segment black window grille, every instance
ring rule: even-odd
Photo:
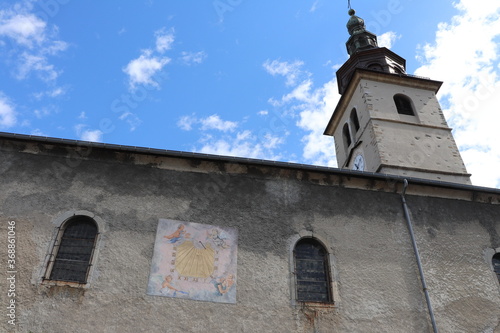
[[[96,224],[91,218],[83,216],[78,216],[73,218],[64,225],[57,252],[50,274],[50,280],[82,283],[86,283],[88,270],[90,266],[96,238],[98,230]]]
[[[312,238],[304,238],[297,243],[294,250],[297,297],[297,301],[314,302],[333,302],[330,287],[330,280],[328,260],[328,256],[327,252],[319,242]]]
[[[412,104],[411,99],[404,95],[398,94],[394,96],[394,101],[396,105],[397,111],[400,114],[414,116],[415,114]]]
[[[494,255],[492,261],[494,271],[496,274],[499,281],[500,283],[500,253],[498,253]]]
[[[350,118],[352,123],[354,127],[355,132],[357,132],[358,131],[360,127],[359,120],[357,114],[357,112],[355,108],[353,108],[351,112]]]

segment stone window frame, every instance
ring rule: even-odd
[[[334,257],[332,242],[328,240],[327,236],[321,233],[314,232],[303,230],[289,239],[288,241],[289,265],[289,281],[291,305],[295,307],[324,308],[338,308],[341,302],[338,287],[338,274],[335,255]],[[332,300],[333,301],[328,303],[310,302],[306,302],[297,300],[297,294],[295,268],[295,261],[294,250],[297,243],[304,238],[312,238],[319,242],[327,252],[328,260],[328,265],[330,280],[330,289]]]
[[[500,246],[499,248],[493,249],[494,248],[489,248],[485,250],[485,255],[484,257],[495,279],[495,282],[496,280],[498,285],[500,288],[500,280],[494,270],[493,263],[493,256],[500,254]]]
[[[60,214],[51,221],[54,226],[54,231],[50,242],[37,280],[38,284],[53,286],[68,286],[87,289],[91,286],[95,274],[95,270],[100,250],[102,243],[103,235],[107,230],[107,226],[103,219],[91,212],[83,210],[73,210]],[[65,281],[58,281],[49,279],[53,265],[51,258],[57,256],[57,250],[55,246],[61,239],[64,232],[61,232],[61,228],[75,216],[83,216],[91,218],[97,224],[97,236],[96,234],[94,249],[89,264],[89,268],[87,275],[86,283],[81,283]]]

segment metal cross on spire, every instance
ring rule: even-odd
[[[350,0],[348,0],[348,8],[351,9],[353,9],[351,7]]]

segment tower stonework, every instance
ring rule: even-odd
[[[406,74],[406,63],[404,59],[388,49],[378,47],[376,37],[365,29],[364,21],[351,10],[347,27],[351,36],[346,44],[350,58],[337,72],[338,91],[342,96],[328,124],[324,134],[334,137],[337,160],[339,168],[419,178],[465,184],[470,184],[470,177],[463,162],[452,134],[452,129],[448,126],[436,95],[443,82]]]

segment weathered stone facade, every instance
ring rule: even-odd
[[[6,254],[8,221],[15,221],[16,241],[16,326],[8,325],[8,316],[3,316],[0,331],[45,333],[72,332],[426,332],[432,329],[402,206],[401,197],[403,178],[308,166],[164,151],[3,134],[0,138],[0,248]],[[406,195],[439,332],[500,332],[500,286],[491,266],[491,256],[500,250],[500,191],[410,178]],[[224,304],[146,295],[157,225],[160,218],[230,227],[238,230],[237,304]],[[57,226],[73,213],[91,216],[99,223],[99,242],[86,288],[42,281]],[[299,238],[313,236],[328,248],[335,304],[304,304],[294,300],[292,247]],[[0,272],[2,282],[1,303],[5,313],[9,300],[6,291],[7,269]]]

